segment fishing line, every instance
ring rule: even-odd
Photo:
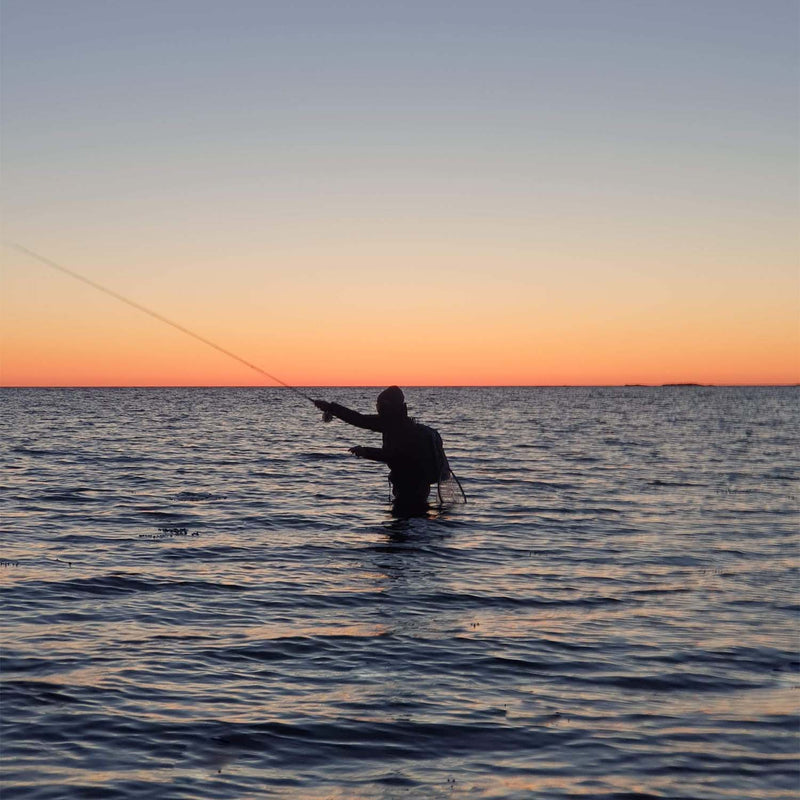
[[[314,399],[297,388],[234,353],[187,328],[140,304],[74,271],[36,253],[21,245],[6,240],[5,244],[48,266],[92,287],[97,290],[110,296],[170,326],[220,352],[290,390],[309,402],[314,403]]]

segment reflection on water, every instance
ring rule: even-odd
[[[348,457],[352,430],[317,424],[317,416],[284,390],[11,390],[2,392],[4,483],[0,583],[3,589],[3,797],[36,798],[83,796],[186,798],[437,798],[621,797],[788,798],[796,795],[800,658],[796,638],[798,438],[800,415],[797,389],[409,389],[413,413],[439,429],[471,502],[409,520],[392,517],[384,473]],[[349,406],[370,408],[375,390],[349,389],[335,397]]]

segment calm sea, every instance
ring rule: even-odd
[[[413,415],[439,429],[470,502],[424,519],[392,519],[384,467],[348,456],[352,444],[377,444],[377,435],[335,422],[325,426],[313,406],[284,389],[67,389],[2,391],[2,772],[2,798],[308,799],[395,798],[797,798],[799,793],[798,512],[800,390],[793,388],[425,388],[406,391]],[[336,389],[311,392],[369,412],[376,389]]]

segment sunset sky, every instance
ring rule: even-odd
[[[800,281],[798,141],[798,8],[795,0],[523,0],[425,2],[259,0],[2,0],[3,237],[135,300],[295,385],[405,385],[701,383],[792,383],[800,381]],[[3,246],[0,380],[5,385],[270,385],[269,381],[230,358],[8,246]]]

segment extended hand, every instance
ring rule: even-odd
[[[331,404],[329,402],[321,400],[313,400],[314,404],[317,408],[323,412],[323,422],[328,423],[333,419],[333,415],[330,409]]]

